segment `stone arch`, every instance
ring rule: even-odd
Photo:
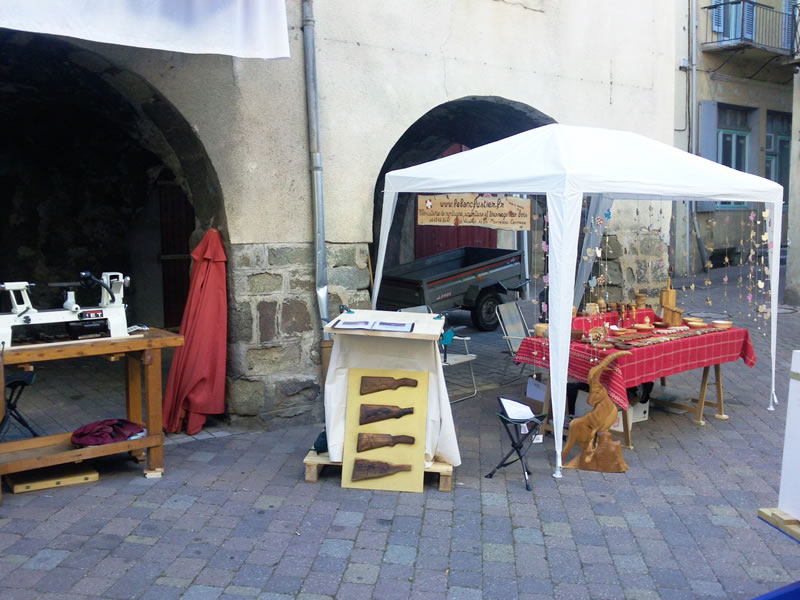
[[[552,118],[528,105],[500,97],[486,96],[471,96],[440,104],[421,117],[407,129],[390,151],[379,174],[374,193],[373,236],[373,255],[380,233],[384,178],[387,172],[420,164],[437,158],[445,149],[454,144],[460,144],[472,148],[496,141],[524,131],[555,122]],[[390,266],[412,260],[414,217],[409,194],[400,194],[387,246],[385,266]]]
[[[167,299],[157,297],[161,285],[171,286],[162,240],[178,235],[186,254],[208,227],[217,227],[228,238],[221,186],[214,168],[199,137],[181,113],[155,87],[139,75],[116,65],[101,55],[56,37],[0,29],[0,125],[4,132],[0,146],[0,225],[7,223],[0,242],[5,258],[0,280],[28,280],[40,283],[75,279],[78,269],[123,271],[134,275],[129,300],[129,319],[162,327]],[[178,258],[180,271],[188,283],[189,258]],[[40,288],[38,300],[49,303],[55,298]],[[179,207],[177,212],[164,209],[165,199]]]

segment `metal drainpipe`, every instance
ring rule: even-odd
[[[692,37],[691,58],[691,71],[692,75],[691,88],[691,121],[692,125],[691,134],[691,153],[697,155],[697,101],[696,94],[697,72],[697,0],[692,0],[691,9],[691,33]],[[696,201],[689,201],[689,216],[694,228],[697,234],[698,250],[701,263],[701,267],[704,272],[708,271],[707,263],[709,258],[705,245],[705,241],[698,223],[696,208]],[[687,266],[691,261],[689,249],[691,235],[687,235]],[[691,269],[686,269],[688,274]]]
[[[313,4],[312,0],[302,0],[302,26],[303,38],[309,148],[310,167],[314,216],[314,242],[316,266],[316,289],[319,313],[322,326],[328,321],[328,284],[326,254],[322,163],[322,156],[320,150],[319,117],[319,103],[316,68]],[[323,339],[327,340],[331,337],[323,332]]]

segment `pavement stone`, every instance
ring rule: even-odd
[[[509,445],[496,414],[496,396],[522,397],[525,378],[497,387],[509,360],[501,333],[472,330],[466,313],[453,313],[450,321],[470,336],[479,396],[452,406],[463,462],[456,470],[452,492],[439,492],[433,479],[427,480],[422,494],[342,489],[337,470],[325,470],[317,484],[304,482],[302,460],[322,424],[289,427],[276,431],[245,430],[212,420],[200,435],[170,434],[165,451],[166,475],[160,479],[141,478],[141,467],[114,456],[97,462],[100,481],[79,486],[4,496],[0,508],[0,598],[89,598],[318,600],[322,599],[437,600],[580,598],[597,599],[750,598],[800,579],[800,545],[756,518],[757,508],[777,506],[786,402],[767,412],[764,389],[770,389],[769,341],[720,284],[724,269],[709,274],[714,284],[674,280],[686,313],[725,312],[739,325],[749,326],[759,361],[752,370],[740,363],[724,365],[727,422],[707,417],[705,427],[695,426],[690,413],[676,414],[653,407],[648,421],[634,425],[634,450],[624,450],[630,471],[618,475],[567,470],[559,481],[551,476],[555,462],[551,437],[528,451],[533,490],[526,492],[517,463],[484,478]],[[48,434],[73,429],[90,414],[98,419],[116,416],[125,389],[119,365],[94,362],[88,367],[44,365],[23,401],[35,424]],[[800,313],[783,306],[779,316],[777,396],[786,399],[791,349],[800,348]],[[690,394],[699,386],[699,372],[669,377],[669,389]],[[469,378],[447,374],[448,385],[454,396]],[[55,401],[65,409],[45,420]]]

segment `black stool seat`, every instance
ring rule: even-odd
[[[24,388],[33,383],[35,378],[35,371],[23,371],[18,373],[7,375],[5,379],[6,395],[5,399],[6,407],[6,412],[0,424],[0,436],[4,433],[12,417],[22,426],[28,430],[35,437],[40,436],[17,408],[17,404]]]
[[[543,421],[541,417],[534,416],[523,419],[513,419],[509,417],[503,406],[502,400],[497,398],[501,405],[501,412],[496,413],[510,438],[512,448],[501,459],[491,472],[484,476],[491,479],[497,470],[519,461],[522,466],[526,490],[531,491],[529,476],[531,472],[526,463],[525,456],[533,441],[527,442],[533,436],[538,435],[540,426]],[[509,461],[509,457],[516,452],[517,457]]]

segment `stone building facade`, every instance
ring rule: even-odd
[[[91,269],[128,270],[134,277],[129,297],[134,321],[164,326],[188,266],[185,255],[210,226],[222,231],[228,255],[229,313],[228,413],[257,419],[271,427],[320,421],[323,415],[320,347],[322,322],[317,298],[314,243],[316,232],[312,191],[303,37],[313,29],[302,21],[302,0],[287,0],[291,58],[271,61],[211,55],[191,55],[0,30],[0,58],[5,66],[3,123],[13,135],[37,137],[23,152],[7,143],[0,153],[25,163],[0,173],[4,206],[40,205],[60,181],[72,181],[71,194],[81,206],[103,206],[115,216],[94,222],[85,257],[94,256]],[[675,9],[667,3],[569,3],[557,1],[429,0],[305,0],[312,7],[319,109],[329,316],[342,304],[366,308],[370,301],[370,251],[379,222],[383,175],[388,171],[433,159],[455,142],[472,148],[550,122],[631,130],[672,144],[675,98]],[[620,257],[622,281],[642,287],[657,288],[667,259],[663,229],[646,255]],[[65,276],[85,261],[41,236],[19,245],[41,258],[49,279]],[[399,244],[394,260],[409,259],[407,241],[415,237],[414,219],[401,211],[391,237]],[[53,216],[66,229],[78,226],[83,209]],[[89,164],[99,166],[92,178],[105,186],[80,186]],[[623,210],[612,233],[622,240],[627,221]],[[34,166],[45,160],[51,166],[33,179]],[[112,239],[115,260],[97,240]],[[187,249],[170,250],[165,244],[179,238]],[[57,274],[53,256],[68,257]],[[183,260],[183,273],[166,265]]]

